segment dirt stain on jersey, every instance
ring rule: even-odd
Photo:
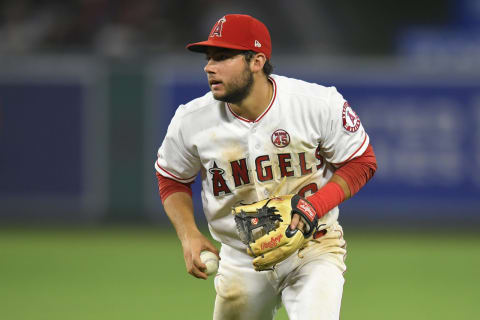
[[[237,277],[233,277],[227,280],[221,275],[219,275],[215,287],[217,294],[215,305],[214,319],[223,319],[234,320],[241,319],[242,314],[244,314],[247,303],[247,299],[245,285],[241,278]]]
[[[248,185],[244,185],[236,189],[235,203],[232,204],[232,206],[241,203],[245,204],[254,202],[263,199],[258,197],[255,188],[256,187],[252,184]]]
[[[222,152],[222,160],[225,160],[225,162],[229,163],[232,161],[236,161],[240,159],[246,158],[246,154],[245,150],[243,146],[238,145],[238,146],[229,147],[228,149],[224,149]]]
[[[232,144],[225,148],[221,151],[221,159],[223,163],[225,163],[224,169],[227,175],[228,176],[232,176],[232,172],[231,163],[233,161],[238,161],[245,158],[248,164],[248,159],[246,150],[244,145],[238,144]]]

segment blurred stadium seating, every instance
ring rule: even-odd
[[[342,222],[354,224],[373,222],[392,224],[406,218],[417,223],[433,225],[445,223],[468,225],[478,222],[480,179],[480,35],[479,1],[426,1],[421,4],[407,1],[375,16],[375,9],[386,8],[381,0],[361,5],[354,1],[336,2],[296,1],[296,15],[290,14],[290,2],[280,1],[275,7],[264,2],[246,1],[242,4],[226,1],[108,1],[104,0],[74,1],[18,1],[2,1],[0,28],[0,191],[0,221],[38,222],[42,221],[87,223],[133,221],[142,222],[165,222],[157,194],[152,165],[170,118],[178,105],[204,93],[208,89],[202,71],[203,57],[184,52],[185,43],[205,38],[213,22],[225,11],[249,13],[264,20],[271,30],[274,46],[273,64],[277,73],[335,86],[351,102],[369,132],[378,157],[379,169],[373,181],[352,200],[342,205]],[[203,223],[197,182],[194,186],[198,219]]]

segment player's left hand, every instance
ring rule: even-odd
[[[293,214],[291,223],[290,224],[290,229],[293,230],[297,229],[303,232],[305,232],[305,224],[302,220],[300,215],[296,214]]]

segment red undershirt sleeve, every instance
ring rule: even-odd
[[[335,174],[343,178],[347,184],[350,190],[350,196],[352,196],[358,192],[371,178],[374,174],[377,168],[376,158],[371,145],[370,144],[361,156],[351,160],[335,171]],[[322,216],[345,200],[345,195],[343,190],[336,182],[328,182],[325,186],[320,189],[317,193],[307,198],[315,208],[320,219]]]
[[[373,176],[377,168],[377,164],[375,155],[373,149],[370,144],[365,151],[361,156],[350,161],[346,164],[335,171],[335,173],[344,179],[347,183],[349,187],[352,196],[358,192]]]
[[[174,193],[179,192],[184,192],[192,196],[191,184],[194,182],[187,183],[183,183],[167,178],[156,172],[158,183],[159,194],[163,204],[167,197]]]

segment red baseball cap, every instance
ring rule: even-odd
[[[269,32],[266,26],[258,20],[248,15],[236,14],[229,14],[218,20],[211,30],[208,40],[187,45],[186,48],[195,52],[206,52],[207,47],[217,47],[242,50],[250,50],[256,52],[264,53],[269,60],[271,53],[271,40]]]

